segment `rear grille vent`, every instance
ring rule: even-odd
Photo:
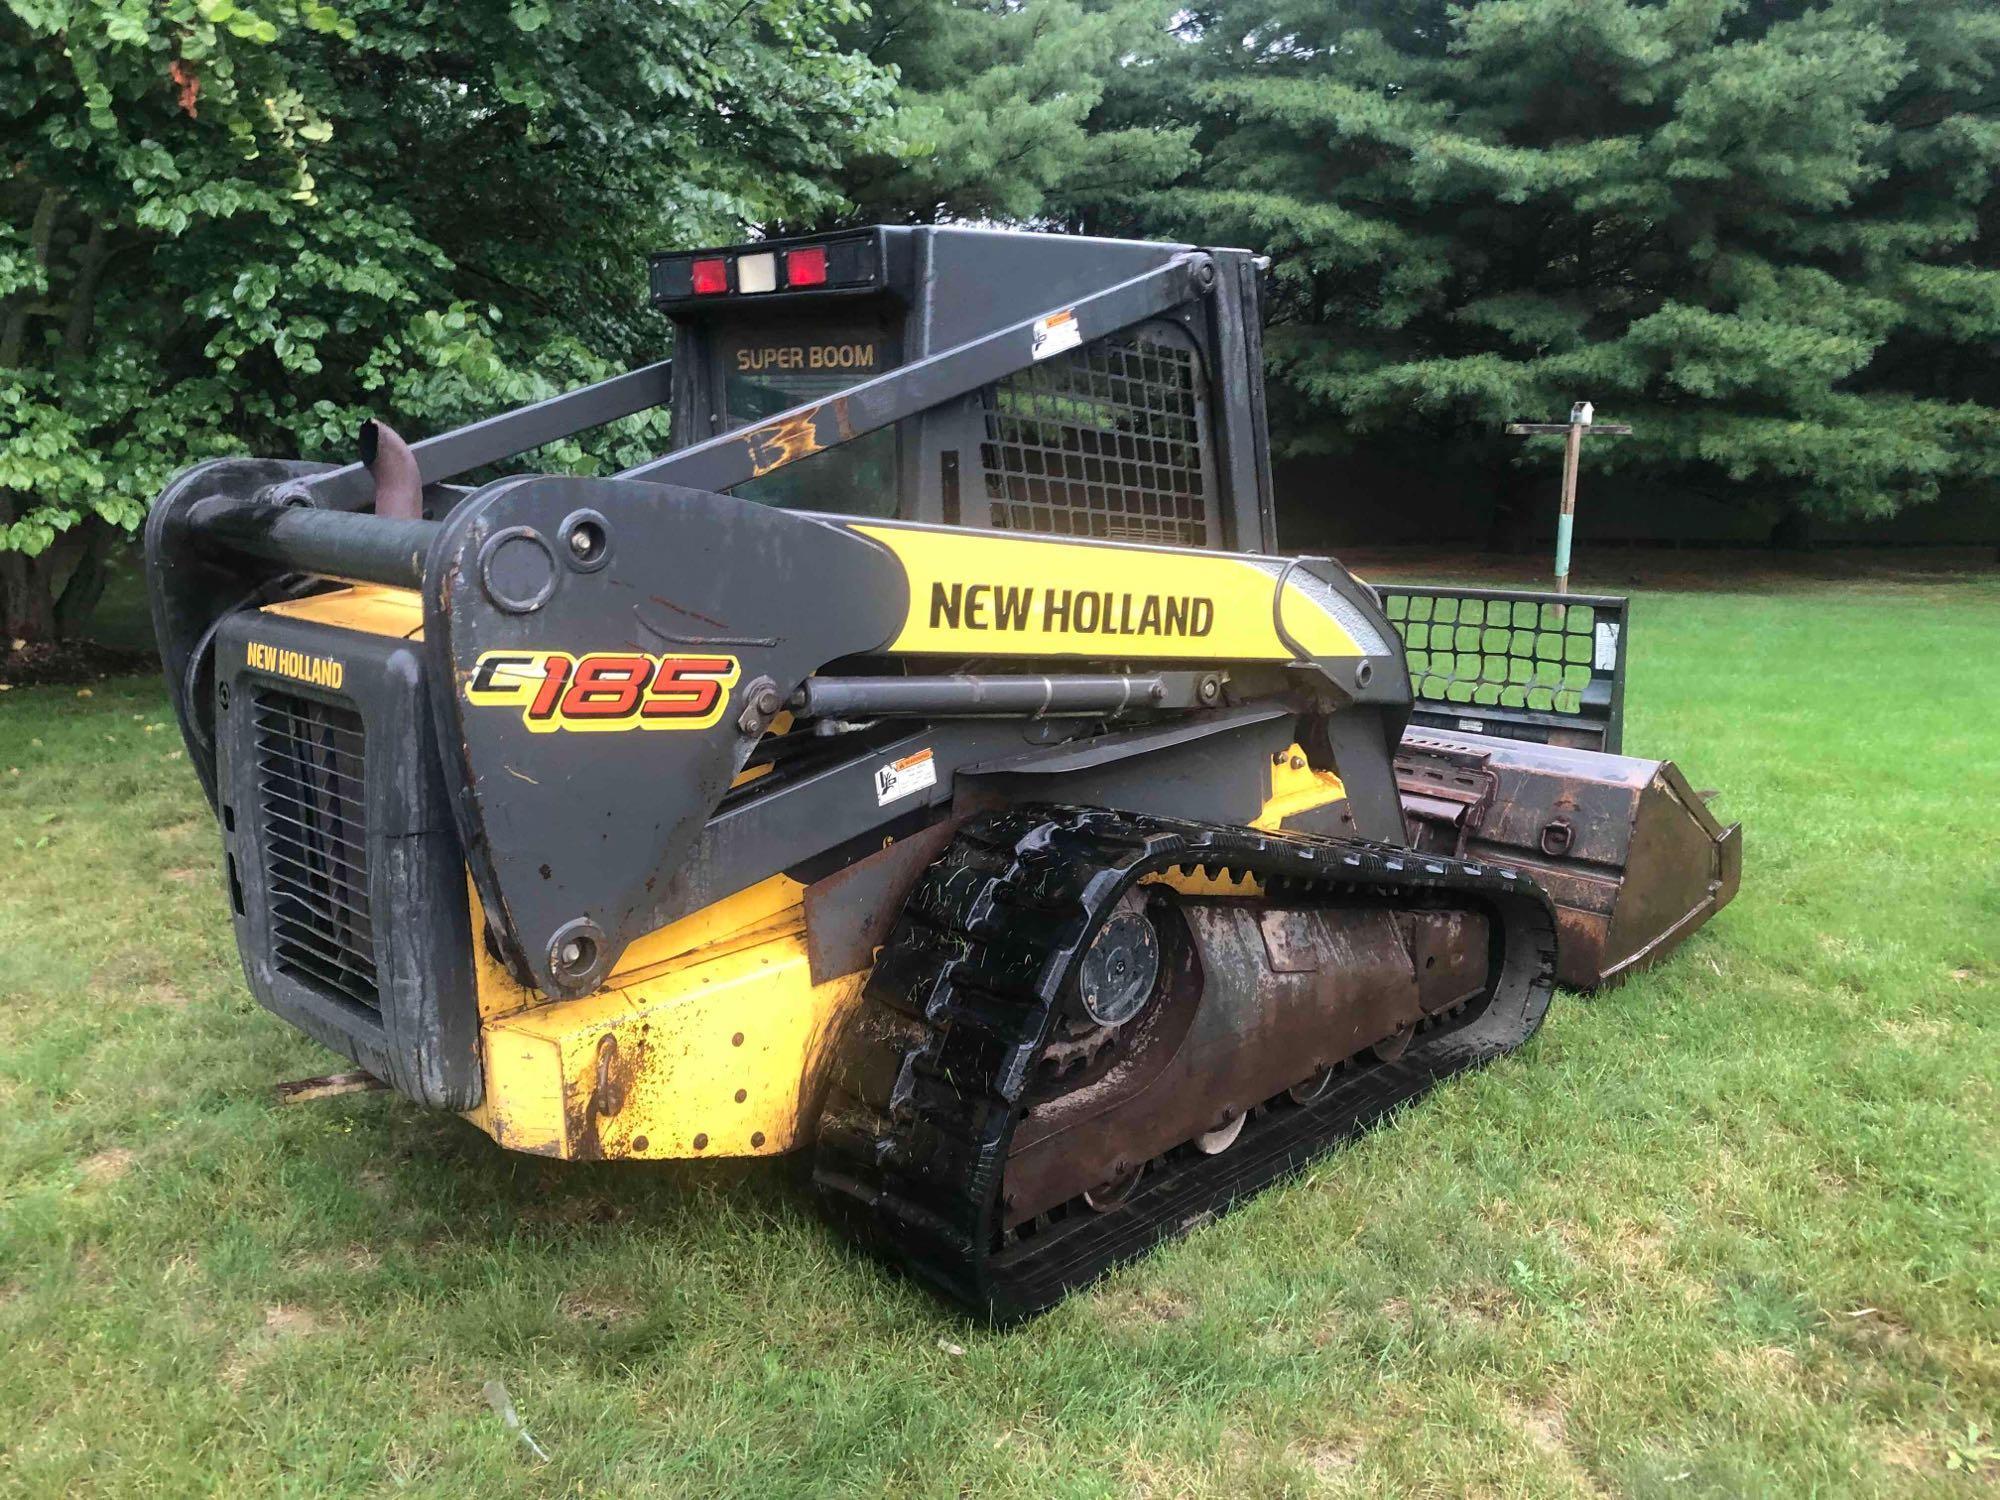
[[[264,690],[255,696],[254,725],[260,812],[274,959],[282,972],[373,1010],[380,1009],[370,908],[365,805],[365,728],[355,709]]]
[[[1210,484],[1205,441],[1206,403],[1199,363],[1192,348],[1141,335],[1104,338],[1020,372],[982,392],[986,435],[981,450],[992,527],[1000,529],[1203,547],[1209,544]]]

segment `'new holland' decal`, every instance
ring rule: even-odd
[[[246,664],[249,669],[282,676],[306,683],[330,689],[340,689],[344,680],[344,664],[335,658],[312,655],[296,649],[277,647],[261,642],[246,642]]]
[[[1344,625],[1308,591],[1309,577],[1286,582],[1282,560],[976,530],[918,527],[856,521],[845,524],[884,547],[901,565],[909,590],[906,617],[887,649],[897,653],[978,656],[1140,657],[1156,660],[1288,662],[1301,652],[1314,658],[1351,658],[1365,654]]]
[[[932,630],[956,629],[1009,631],[1035,628],[1050,633],[1119,636],[1207,637],[1214,625],[1215,602],[1207,596],[1047,588],[980,583],[932,582],[929,625]]]

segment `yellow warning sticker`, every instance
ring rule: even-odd
[[[1079,346],[1083,342],[1080,326],[1072,309],[1063,309],[1038,318],[1034,325],[1032,354],[1034,359],[1040,360]]]
[[[884,806],[892,802],[934,786],[938,780],[933,749],[927,748],[879,767],[874,775],[878,806]]]

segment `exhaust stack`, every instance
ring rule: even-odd
[[[419,465],[408,443],[393,429],[378,420],[371,419],[361,425],[359,437],[360,459],[374,481],[374,511],[377,516],[405,520],[422,520],[423,482]]]

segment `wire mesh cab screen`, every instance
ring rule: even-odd
[[[1403,637],[1416,705],[1411,722],[1438,728],[1618,753],[1622,743],[1622,707],[1628,602],[1625,597],[1379,584],[1384,610]]]
[[[1041,361],[982,392],[983,439],[980,450],[990,525],[997,529],[1203,547],[1214,542],[1215,478],[1208,433],[1207,382],[1191,340],[1173,325],[1157,324],[1098,340]]]

